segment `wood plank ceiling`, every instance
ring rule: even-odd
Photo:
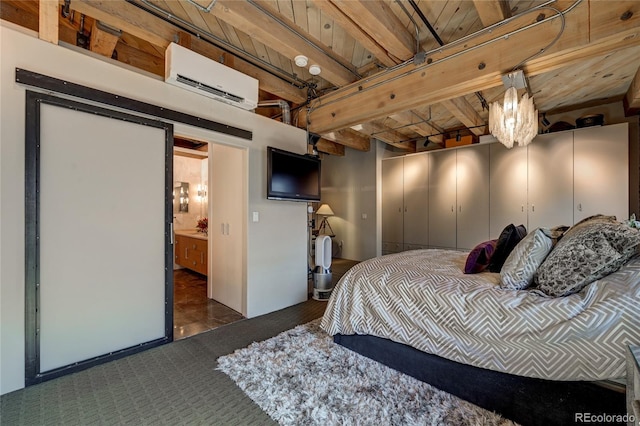
[[[0,18],[37,31],[47,41],[77,45],[157,75],[164,75],[164,48],[173,41],[260,80],[261,100],[285,99],[293,108],[293,124],[323,136],[316,147],[323,152],[342,155],[345,147],[368,151],[373,137],[408,152],[437,147],[451,134],[487,134],[487,102],[499,101],[505,92],[500,76],[518,67],[524,71],[539,112],[549,112],[624,99],[628,115],[640,112],[640,2],[636,0],[613,1],[587,0],[255,0],[41,0],[1,0]],[[297,67],[292,59],[302,53],[323,70],[318,76],[311,75],[307,67]],[[280,119],[279,109],[260,107],[255,112]]]

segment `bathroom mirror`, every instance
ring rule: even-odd
[[[187,213],[189,205],[189,182],[174,182],[173,199],[173,213]]]

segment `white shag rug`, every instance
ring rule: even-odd
[[[319,326],[320,320],[316,320],[280,334],[268,340],[256,343],[218,359],[218,369],[230,376],[245,393],[254,401],[273,419],[283,425],[516,425],[511,421],[476,406],[338,345]]]

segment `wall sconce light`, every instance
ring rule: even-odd
[[[197,195],[201,201],[203,199],[207,196],[207,186],[205,185],[198,184],[197,191]]]

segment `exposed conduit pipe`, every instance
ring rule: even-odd
[[[439,36],[426,17],[414,0],[409,0],[409,3],[420,18],[434,37],[441,47],[445,44],[441,38]]]
[[[187,2],[193,5],[200,10],[208,14],[215,5],[217,1],[218,0],[212,0],[210,4],[206,7],[203,6],[193,0],[187,0]]]
[[[409,0],[410,4],[414,10],[418,15],[422,21],[427,27],[436,40],[440,46],[443,46],[444,44],[443,40],[439,36],[426,17],[414,0]],[[481,92],[475,92],[475,94],[478,98],[482,106],[482,108],[488,110],[489,108],[488,104]]]
[[[288,103],[284,100],[280,99],[281,100],[276,100],[262,101],[258,102],[257,107],[271,107],[275,106],[281,108],[282,114],[282,122],[285,124],[291,125],[291,120],[290,107]]]

